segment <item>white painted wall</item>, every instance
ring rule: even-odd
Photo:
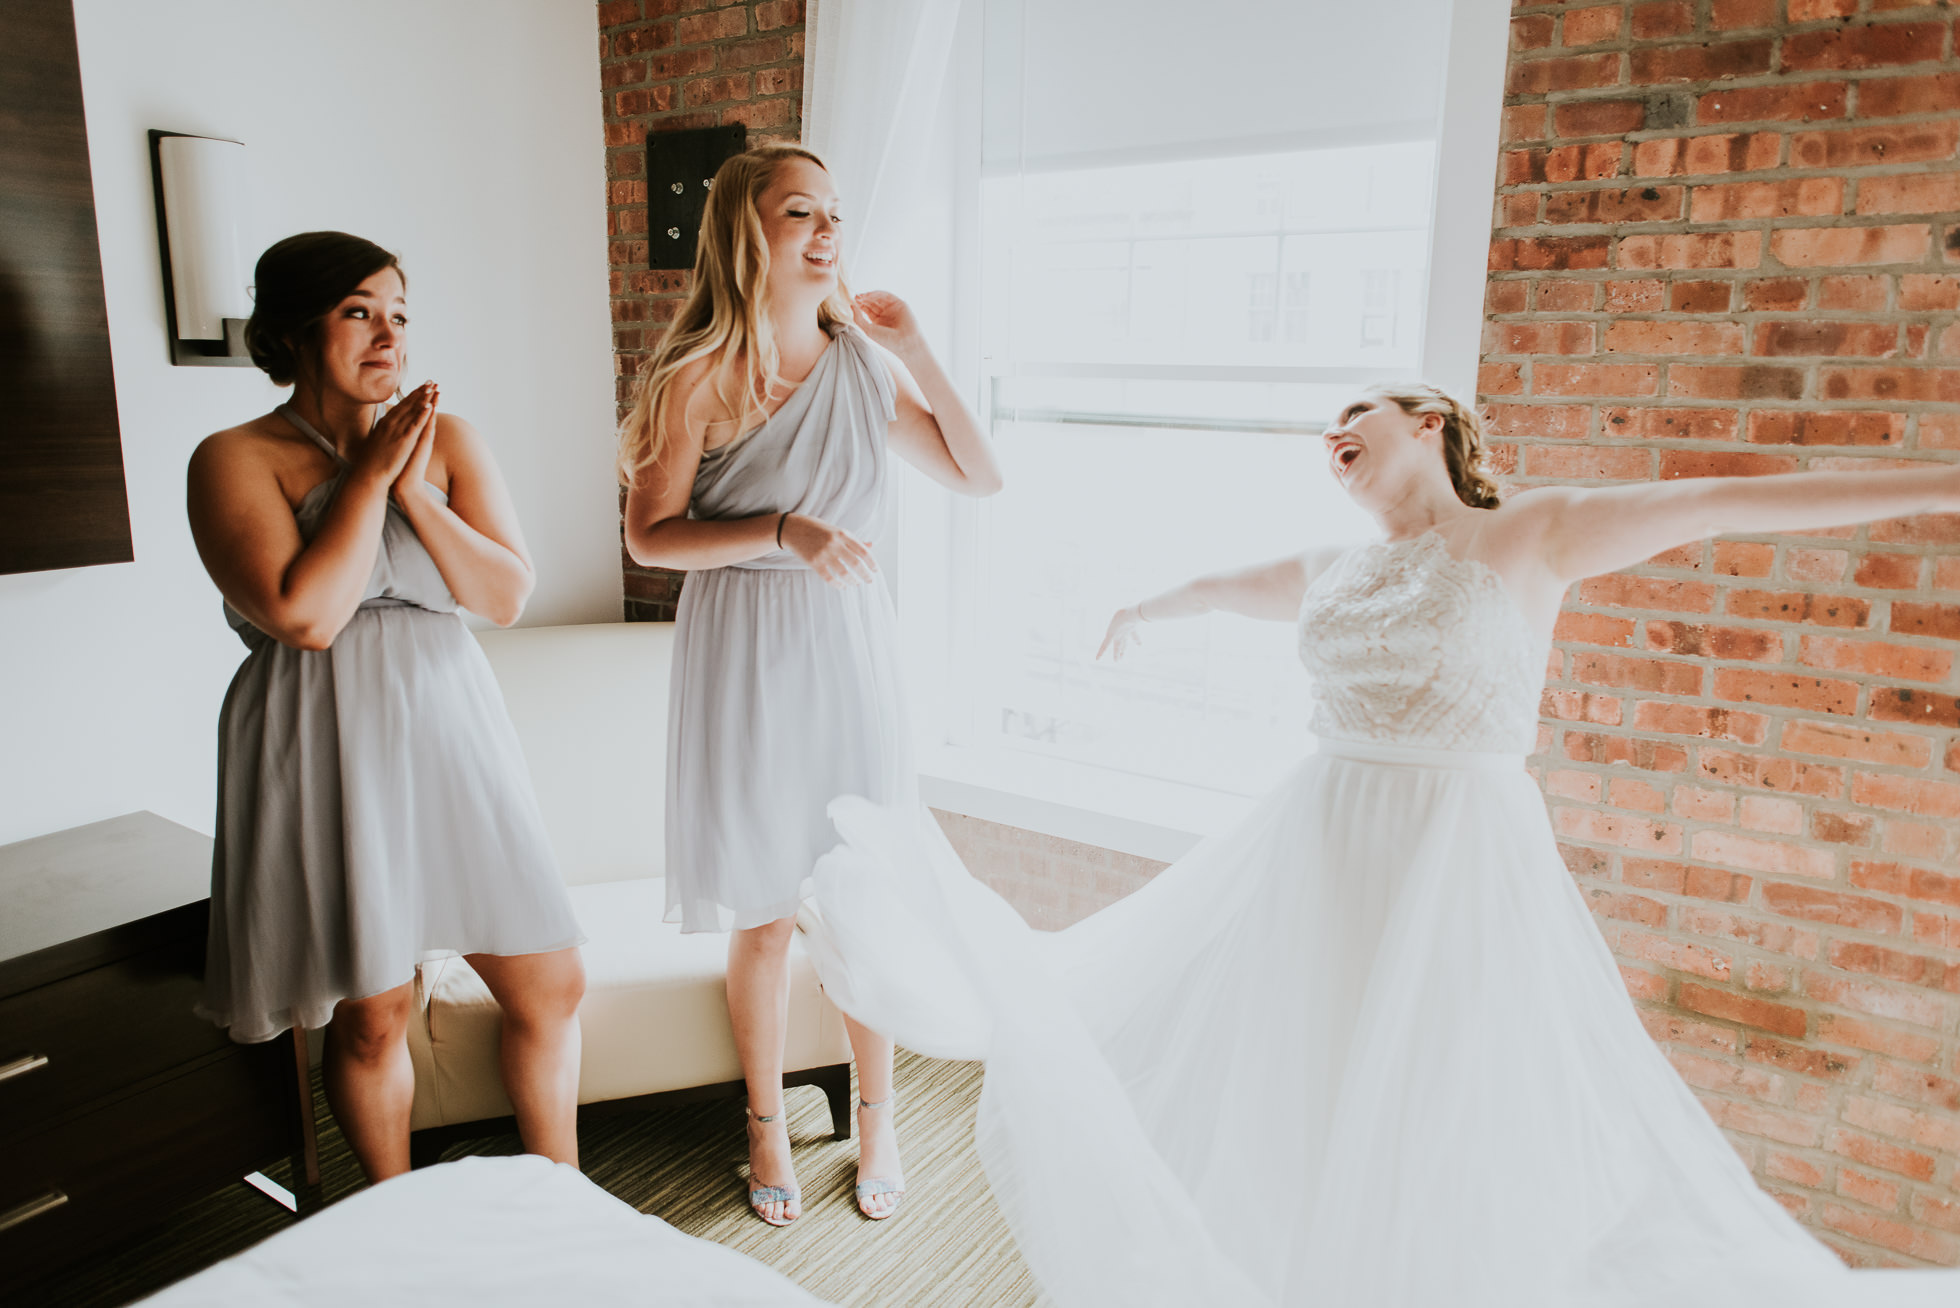
[[[411,380],[440,379],[446,406],[483,429],[509,481],[540,575],[524,624],[619,621],[621,590],[612,452],[613,403],[600,93],[592,6],[570,0],[335,0],[331,5],[288,0],[74,0],[136,561],[131,564],[0,578],[0,844],[143,808],[208,833],[213,815],[216,717],[225,687],[244,654],[194,553],[183,511],[183,468],[199,438],[269,409],[283,395],[255,370],[171,367],[168,359],[146,130],[156,128],[244,140],[251,156],[254,248],[301,229],[343,228],[401,254],[411,281]]]

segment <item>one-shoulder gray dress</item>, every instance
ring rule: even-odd
[[[358,609],[326,651],[305,651],[282,645],[226,605],[225,617],[251,651],[228,689],[219,723],[219,782],[205,998],[198,1010],[242,1042],[267,1041],[293,1025],[324,1027],[340,999],[369,997],[408,982],[419,960],[450,954],[524,954],[561,949],[583,942],[543,826],[522,752],[489,665],[458,613],[459,605],[402,511],[390,500],[376,562]],[[302,536],[310,541],[349,471],[331,444],[287,406],[281,416],[335,458],[340,470],[304,498],[294,511]]]
[[[690,573],[680,598],[671,684],[666,819],[667,918],[689,932],[746,929],[792,915],[809,891],[813,864],[838,842],[825,807],[842,793],[895,803],[912,777],[897,660],[893,604],[882,578],[867,585],[834,588],[786,549],[744,563]],[[879,538],[888,517],[888,428],[895,415],[895,386],[886,362],[860,330],[840,327],[808,376],[777,412],[747,437],[704,454],[694,483],[689,516],[712,521],[793,512],[821,519],[867,542]]]

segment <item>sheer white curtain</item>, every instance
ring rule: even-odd
[[[846,271],[855,289],[882,286],[904,255],[914,216],[924,197],[931,140],[948,69],[961,0],[811,0],[806,27],[803,142],[826,159],[845,209],[843,241]]]
[[[953,298],[963,259],[958,218],[957,124],[961,111],[954,55],[957,31],[971,26],[981,0],[960,0],[810,0],[806,27],[803,142],[825,158],[842,202],[845,275],[852,291],[886,290],[908,301],[937,357],[971,394],[970,363],[963,360]],[[934,597],[910,585],[911,560],[930,558],[944,547],[934,533],[950,511],[948,492],[910,476],[902,478],[891,532],[873,545],[878,563],[900,604],[913,610]],[[920,667],[931,668],[935,658],[907,649],[916,691]]]

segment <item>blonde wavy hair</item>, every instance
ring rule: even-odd
[[[1464,503],[1474,508],[1496,509],[1501,501],[1502,487],[1485,470],[1485,443],[1481,420],[1476,412],[1441,389],[1425,383],[1388,383],[1369,386],[1367,391],[1393,401],[1406,413],[1417,418],[1433,413],[1443,418],[1442,443],[1446,464],[1456,493]]]
[[[707,379],[728,411],[737,415],[737,440],[763,415],[771,390],[785,384],[779,372],[780,357],[768,311],[769,248],[762,227],[758,203],[779,169],[792,158],[826,167],[817,154],[794,144],[769,144],[729,158],[717,170],[703,216],[690,292],[677,315],[639,371],[631,410],[620,428],[618,470],[624,483],[663,454],[668,407],[678,375],[701,358],[714,360]],[[820,305],[819,319],[827,331],[852,321],[851,302],[839,260],[835,290]]]

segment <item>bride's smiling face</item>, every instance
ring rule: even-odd
[[[1393,400],[1374,392],[1364,392],[1343,406],[1335,423],[1326,430],[1323,440],[1333,476],[1362,508],[1375,508],[1397,500],[1413,480],[1442,467],[1441,440],[1442,420],[1439,415],[1412,416]]]

